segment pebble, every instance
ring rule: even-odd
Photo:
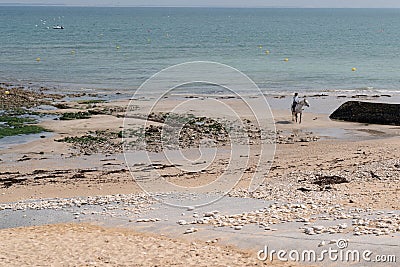
[[[316,231],[322,231],[326,228],[325,227],[320,225],[315,225],[317,226],[312,226],[313,230]]]
[[[193,233],[198,231],[198,229],[192,227],[192,228],[187,229],[184,233],[184,234],[188,234]]]
[[[372,231],[363,231],[368,228],[377,229],[383,228],[378,232],[384,234],[388,232],[390,234],[399,232],[400,219],[397,211],[374,211],[367,206],[362,208],[345,207],[337,202],[347,196],[345,187],[335,191],[336,184],[329,185],[332,189],[327,189],[318,185],[311,183],[320,177],[338,176],[345,179],[350,182],[366,181],[371,178],[371,171],[379,176],[382,180],[392,182],[398,182],[398,168],[393,168],[393,166],[400,166],[400,159],[390,159],[377,162],[356,165],[351,169],[329,170],[303,171],[296,170],[290,173],[276,177],[267,183],[262,184],[257,190],[250,192],[245,189],[236,189],[231,191],[228,195],[234,197],[253,198],[271,202],[273,203],[263,209],[257,209],[256,214],[245,217],[239,214],[231,215],[233,219],[242,223],[248,224],[255,220],[258,224],[261,222],[270,222],[270,224],[283,223],[291,221],[303,222],[306,226],[310,221],[319,220],[332,221],[348,219],[353,219],[351,224],[347,225],[340,222],[335,226],[329,227],[325,231],[331,233],[340,233],[344,231],[357,232],[353,228],[356,226],[360,228],[359,233],[363,234],[372,234]],[[224,215],[216,218],[221,221],[228,221]],[[378,218],[372,219],[367,215],[378,216]],[[338,157],[337,162],[345,160]],[[387,215],[386,222],[383,215]]]
[[[209,224],[218,227],[231,227],[236,230],[241,230],[245,224],[254,224],[267,231],[272,231],[277,229],[271,229],[272,225],[294,221],[304,224],[301,228],[308,235],[327,233],[333,234],[345,231],[358,235],[390,235],[400,232],[400,213],[392,211],[376,211],[366,208],[345,208],[341,205],[329,202],[330,193],[324,191],[310,192],[326,200],[314,201],[315,196],[309,199],[303,204],[298,203],[303,197],[296,197],[296,203],[275,201],[267,207],[237,214],[222,214],[217,210],[205,212],[201,218],[195,211],[193,215],[194,221],[180,220],[176,223],[180,225],[195,224]],[[141,212],[155,209],[150,205],[156,202],[150,196],[143,194],[117,194],[115,195],[80,197],[65,199],[47,199],[35,201],[23,201],[12,203],[0,203],[0,210],[13,210],[17,211],[34,210],[43,210],[47,209],[68,211],[77,219],[86,214],[90,214],[113,217],[120,216],[116,211],[123,207],[124,216],[131,214],[140,214]],[[317,220],[327,220],[334,221],[347,218],[351,220],[351,225],[342,222],[330,227],[325,227],[321,225],[306,226]],[[138,218],[135,222],[158,222],[160,218]],[[239,197],[249,197],[249,192],[233,190],[235,194],[239,192]],[[287,190],[291,185],[291,181],[285,183],[285,194],[290,196],[291,192]],[[90,205],[100,206],[101,210],[92,211]],[[280,192],[280,187],[279,190],[265,192],[269,196],[274,196],[274,192]],[[252,197],[265,197],[259,191],[260,195],[252,195]],[[130,223],[136,219],[129,219]],[[80,207],[80,212],[75,210]],[[366,217],[369,213],[372,216]]]
[[[310,235],[314,235],[317,233],[315,233],[313,228],[305,228],[304,231],[305,234]]]
[[[309,222],[309,219],[307,218],[299,218],[301,219],[297,219],[296,222]]]
[[[188,224],[186,220],[179,220],[177,223],[180,225],[187,225]]]
[[[334,234],[341,233],[345,230],[349,229],[349,231],[358,232],[361,234],[372,234],[372,232],[362,231],[356,228],[352,229],[345,223],[340,223],[335,226],[326,227],[321,225],[316,225],[309,227],[303,227],[311,224],[310,221],[319,220],[339,220],[345,218],[358,218],[352,220],[352,224],[357,228],[359,223],[365,227],[383,228],[378,234],[394,233],[400,230],[398,215],[394,214],[386,218],[381,218],[379,222],[374,222],[369,219],[361,219],[366,212],[370,212],[370,209],[353,209],[355,208],[346,209],[342,206],[338,204],[331,205],[327,204],[314,204],[282,203],[276,201],[267,207],[249,212],[244,212],[239,214],[223,215],[216,211],[203,213],[203,218],[196,219],[193,224],[210,224],[216,227],[230,227],[240,229],[240,226],[248,224],[255,224],[266,231],[271,231],[271,225],[290,222],[302,222],[304,226],[300,228],[308,235],[313,235],[325,233]],[[319,214],[328,214],[326,215],[317,215]]]

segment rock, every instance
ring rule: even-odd
[[[184,220],[179,220],[177,223],[180,225],[184,225],[189,224]]]
[[[326,245],[326,242],[325,241],[321,241],[318,245],[318,247],[321,247]]]
[[[304,233],[308,235],[314,235],[317,233],[315,233],[313,228],[305,228]]]
[[[375,103],[358,101],[348,101],[343,104],[336,110],[330,115],[330,118],[336,120],[341,120],[355,122],[376,124],[393,125],[400,125],[400,116],[397,115],[400,114],[400,104]]]
[[[341,230],[336,230],[331,228],[331,229],[328,230],[329,234],[335,234],[339,232],[341,232]]]
[[[336,175],[320,175],[322,176],[318,176],[312,183],[320,186],[324,186],[328,185],[345,183],[349,183],[349,182],[346,178]]]
[[[325,228],[324,226],[316,225],[317,226],[312,226],[312,228],[314,231],[318,231],[322,232]]]
[[[309,222],[309,219],[308,218],[300,218],[295,221],[297,222],[307,222],[305,223]]]
[[[235,225],[234,230],[240,230],[244,227],[240,226],[236,226]]]
[[[192,228],[187,229],[184,233],[184,234],[188,234],[193,233],[198,231],[198,229],[192,227]]]

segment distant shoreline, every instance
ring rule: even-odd
[[[48,4],[34,3],[30,4],[24,3],[0,3],[0,6],[23,7],[85,7],[114,8],[112,7],[119,8],[189,8],[202,9],[200,8],[209,9],[308,9],[312,10],[325,9],[327,10],[332,9],[391,9],[400,9],[400,7],[313,7],[291,6],[251,6],[247,7],[243,6],[190,6],[161,5],[79,5],[57,4]]]

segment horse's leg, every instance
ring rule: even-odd
[[[295,112],[295,120],[297,124],[298,118],[298,114],[299,113]]]
[[[300,119],[299,124],[301,124],[302,120],[302,113],[300,113]]]

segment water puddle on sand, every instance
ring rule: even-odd
[[[43,133],[22,135],[10,136],[4,137],[0,139],[0,148],[1,150],[10,148],[14,146],[28,143],[42,138],[46,138],[50,137],[54,135],[54,133],[50,132],[41,132]]]
[[[323,139],[338,139],[351,141],[354,140],[366,140],[386,138],[396,136],[382,131],[370,129],[352,129],[332,128],[317,128],[313,129],[313,133],[317,135]]]

